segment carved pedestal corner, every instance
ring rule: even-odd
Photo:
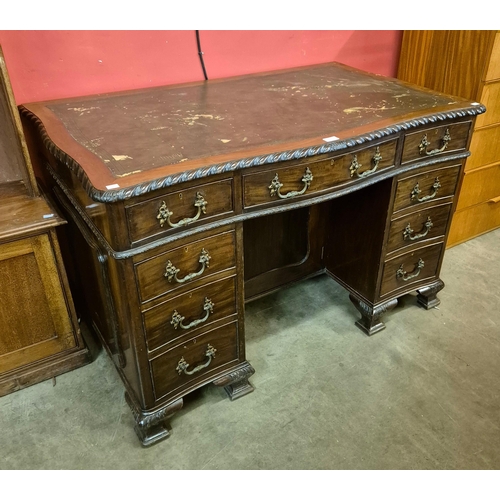
[[[145,412],[138,408],[128,393],[125,393],[125,398],[132,411],[134,417],[135,423],[134,429],[143,446],[149,446],[162,440],[167,438],[170,434],[167,428],[167,422],[170,417],[182,408],[183,404],[183,399],[181,398],[162,408],[153,412]]]
[[[445,285],[442,280],[437,280],[436,282],[423,288],[417,290],[418,293],[417,298],[417,303],[423,307],[428,310],[438,306],[440,303],[440,299],[437,298],[437,294],[443,289]]]
[[[245,395],[254,391],[253,386],[248,382],[248,378],[255,373],[254,369],[247,361],[232,372],[221,377],[213,382],[215,386],[223,386],[232,402],[233,401]]]
[[[387,301],[377,305],[373,306],[352,295],[348,295],[351,301],[362,316],[355,324],[365,333],[370,336],[386,328],[386,326],[381,320],[381,316],[395,307],[398,302],[396,298]]]

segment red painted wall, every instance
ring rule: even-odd
[[[17,103],[21,103],[201,80],[203,75],[198,55],[195,31],[0,31],[0,39]],[[208,79],[336,61],[361,69],[389,76],[396,76],[402,31],[338,31],[282,31],[199,31]]]

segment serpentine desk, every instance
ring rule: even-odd
[[[429,309],[440,303],[436,295],[445,286],[438,276],[475,117],[486,110],[483,106],[333,63],[316,66],[234,78],[23,105],[20,110],[38,172],[53,189],[74,229],[69,242],[79,285],[85,291],[81,313],[101,337],[126,386],[126,397],[136,420],[135,430],[144,446],[168,436],[167,421],[181,407],[184,395],[210,382],[224,387],[233,400],[254,390],[247,380],[255,372],[245,358],[244,303],[292,282],[325,272],[345,287],[361,316],[356,324],[369,335],[384,329],[382,314],[396,305],[398,297],[416,290],[418,303]]]

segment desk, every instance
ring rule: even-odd
[[[383,329],[382,314],[396,305],[398,297],[416,290],[419,304],[428,309],[440,303],[437,294],[445,284],[438,278],[451,216],[460,184],[475,117],[486,110],[483,106],[335,64],[317,66],[235,78],[24,105],[20,111],[38,171],[52,187],[74,230],[72,254],[84,293],[83,315],[99,334],[123,380],[140,441],[146,446],[168,436],[167,421],[181,407],[185,395],[208,383],[224,387],[232,400],[253,391],[248,379],[255,372],[245,357],[244,303],[303,278],[325,272],[344,286],[361,317],[356,323],[369,336]]]

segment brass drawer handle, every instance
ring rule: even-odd
[[[423,226],[421,232],[414,234],[414,230],[411,227],[409,222],[406,227],[403,231],[403,236],[404,240],[408,240],[412,241],[417,240],[426,236],[429,232],[433,224],[430,217],[429,215],[427,219]]]
[[[205,297],[203,308],[206,314],[203,317],[193,321],[187,325],[185,325],[182,323],[185,318],[176,310],[173,311],[171,323],[176,330],[179,325],[182,329],[187,330],[193,328],[205,322],[213,312],[214,304],[209,298]]]
[[[352,178],[355,174],[359,178],[363,178],[368,176],[374,173],[377,169],[381,160],[383,159],[378,146],[377,146],[375,154],[372,158],[371,161],[374,166],[372,168],[361,173],[359,173],[359,169],[363,166],[357,161],[357,155],[353,155],[353,159],[350,166],[350,175]]]
[[[203,274],[206,268],[208,268],[211,257],[207,251],[203,248],[200,253],[198,261],[201,265],[201,269],[196,272],[192,272],[188,274],[182,278],[178,278],[177,275],[181,270],[174,266],[170,260],[167,261],[165,272],[164,276],[168,278],[168,282],[172,282],[172,278],[178,283],[184,283],[193,279]]]
[[[437,176],[431,188],[431,194],[424,196],[420,199],[419,195],[421,191],[419,187],[418,181],[415,186],[410,193],[410,197],[412,201],[424,202],[435,197],[441,185]]]
[[[424,261],[420,258],[414,269],[414,271],[410,274],[404,271],[404,266],[402,263],[401,265],[397,271],[396,274],[397,279],[402,279],[403,281],[407,281],[416,277],[419,275],[421,270],[424,266]]]
[[[283,185],[280,181],[277,172],[271,183],[269,187],[271,197],[277,194],[280,199],[286,199],[294,197],[300,195],[304,194],[310,185],[313,178],[312,172],[310,171],[309,167],[306,167],[305,173],[301,180],[304,184],[303,190],[297,191],[291,191],[285,194],[281,194],[280,190]]]
[[[166,201],[162,201],[158,211],[157,218],[160,222],[162,228],[166,221],[170,227],[175,228],[185,226],[192,223],[196,221],[200,218],[201,214],[206,214],[206,207],[207,203],[201,194],[197,191],[195,198],[194,207],[197,208],[197,212],[195,216],[191,218],[186,218],[182,219],[176,223],[171,222],[170,217],[174,214],[168,208],[165,202]]]
[[[176,370],[180,376],[183,373],[190,376],[196,373],[209,366],[213,358],[215,358],[215,354],[217,350],[212,346],[208,343],[205,355],[208,359],[205,363],[195,366],[192,370],[188,370],[189,365],[182,356],[177,365]]]
[[[451,136],[447,127],[445,133],[445,134],[441,140],[442,144],[441,148],[437,148],[427,152],[427,148],[430,144],[427,137],[427,134],[424,135],[419,145],[419,153],[422,154],[424,153],[429,156],[437,154],[443,152],[447,148],[448,144],[451,140]]]

